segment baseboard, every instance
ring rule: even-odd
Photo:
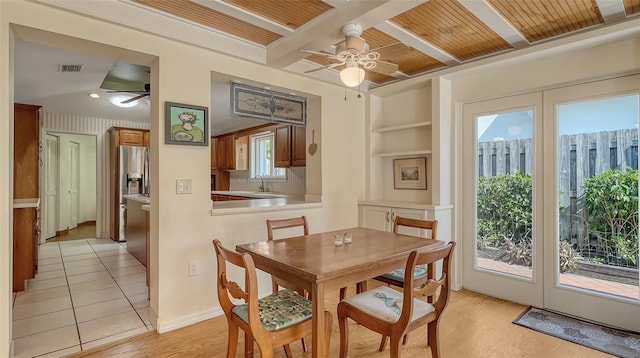
[[[158,320],[156,325],[156,329],[158,333],[163,333],[171,331],[191,325],[205,320],[217,317],[224,314],[223,310],[219,307],[215,307],[217,308],[210,309],[187,315],[181,317],[170,321],[162,321]]]
[[[66,230],[56,231],[56,232],[55,236],[68,235],[69,231],[69,229],[64,229]]]
[[[87,221],[80,223],[77,224],[78,228],[80,226],[86,226],[91,225],[95,226],[96,225],[96,221],[94,220],[92,221]]]
[[[14,341],[12,338],[9,348],[9,353],[8,357],[13,358],[14,356]]]

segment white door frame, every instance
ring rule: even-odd
[[[542,132],[542,92],[531,93],[466,104],[463,105],[462,159],[462,196],[467,202],[462,204],[461,217],[465,218],[462,225],[463,249],[463,287],[478,292],[526,305],[542,307],[543,303],[543,289],[542,285],[543,269],[542,265],[543,243],[541,239],[542,227],[542,220],[536,219],[542,217],[542,206],[537,204],[543,192],[541,171],[535,169],[541,167],[541,146],[536,143]],[[511,275],[476,267],[476,226],[477,210],[476,205],[478,168],[477,133],[478,133],[476,116],[527,109],[532,109],[534,114],[533,123],[533,200],[532,254],[533,268],[531,279],[521,276]]]
[[[544,187],[546,188],[544,196],[545,202],[554,203],[555,210],[546,210],[544,220],[547,224],[544,229],[544,235],[550,244],[546,244],[544,254],[546,261],[544,276],[544,300],[546,308],[581,317],[638,332],[640,328],[640,300],[635,300],[568,286],[563,286],[559,282],[558,236],[559,238],[558,199],[558,163],[557,159],[558,147],[558,126],[557,109],[559,104],[575,102],[583,100],[611,97],[640,92],[640,74],[621,78],[606,80],[545,91],[544,96],[545,106],[544,113],[545,121],[543,143],[545,160],[544,164],[545,178]]]

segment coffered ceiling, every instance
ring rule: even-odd
[[[527,47],[532,47],[550,40],[612,25],[640,16],[640,0],[366,0],[142,0],[68,1],[40,0],[47,3],[141,29],[238,57],[297,73],[303,73],[331,63],[326,57],[300,52],[304,49],[335,54],[337,44],[345,38],[340,29],[344,24],[353,23],[361,25],[363,30],[362,36],[372,49],[400,42],[410,46],[409,52],[399,54],[390,53],[382,60],[398,64],[398,70],[389,76],[370,71],[366,71],[365,88],[371,88]],[[311,72],[305,75],[337,83],[340,66]]]

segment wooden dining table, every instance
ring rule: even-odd
[[[427,251],[445,246],[445,242],[389,232],[358,227],[318,233],[278,240],[249,243],[236,246],[236,251],[251,255],[258,269],[292,283],[311,292],[313,309],[312,354],[314,358],[327,356],[328,352],[322,352],[328,337],[324,337],[325,294],[356,283],[370,279],[382,274],[405,266],[409,253],[414,250]],[[338,246],[334,245],[334,235],[348,233],[352,233],[352,243]]]

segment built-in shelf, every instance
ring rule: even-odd
[[[431,150],[415,150],[417,151],[396,152],[388,152],[374,153],[373,152],[372,157],[398,157],[402,156],[419,155],[426,155],[431,154]]]
[[[377,133],[381,133],[393,131],[397,131],[402,130],[415,128],[420,127],[429,126],[433,123],[430,121],[426,121],[422,122],[418,122],[407,124],[394,126],[384,127],[376,129],[373,129],[372,132]]]

